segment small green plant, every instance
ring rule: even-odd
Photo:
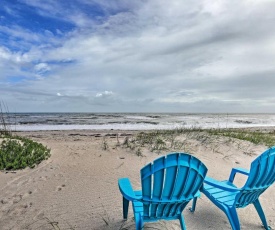
[[[105,136],[102,141],[102,145],[101,146],[103,150],[108,150],[109,147],[107,142],[105,138]]]
[[[124,145],[122,146],[126,146],[128,148],[130,143],[129,138],[130,137],[125,137],[125,138],[122,144]]]
[[[121,145],[118,137],[119,137],[118,133],[116,136],[117,144],[116,142],[116,147],[119,147]]]
[[[163,140],[158,136],[153,144],[151,149],[152,151],[157,150],[159,151],[162,150],[166,149],[166,144],[164,140]]]
[[[41,144],[24,137],[5,135],[6,136],[1,135],[2,141],[0,147],[0,170],[13,170],[22,169],[28,167],[32,168],[36,165],[40,163],[45,159],[48,159],[50,156],[50,149],[49,149]]]
[[[138,148],[136,151],[136,155],[139,156],[143,156],[141,150],[141,148]]]

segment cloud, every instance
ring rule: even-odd
[[[51,1],[52,5],[46,1],[21,0],[20,10],[27,6],[34,10],[37,20],[47,19],[56,21],[54,28],[44,25],[38,30],[26,25],[1,25],[1,31],[12,39],[6,40],[0,36],[0,65],[1,69],[0,80],[0,91],[5,93],[4,99],[17,107],[17,111],[22,110],[72,111],[131,111],[218,112],[275,112],[271,106],[275,99],[272,93],[273,79],[275,72],[273,61],[275,57],[275,32],[273,28],[274,2],[266,1],[184,1],[175,1],[171,2],[155,0],[131,2],[122,0],[118,1],[69,1],[65,4],[61,1]],[[9,5],[5,8],[8,15],[19,14],[18,7]],[[19,75],[25,81],[13,82],[6,80]]]
[[[111,91],[103,91],[105,92],[98,93],[97,92],[96,97],[104,97],[113,95],[113,92]]]
[[[47,72],[51,70],[51,69],[47,63],[38,63],[40,64],[36,64],[34,67],[34,69],[37,73],[42,74]]]

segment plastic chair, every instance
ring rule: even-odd
[[[275,146],[267,150],[255,159],[251,164],[250,170],[239,168],[233,168],[229,177],[229,180],[222,181],[218,181],[209,177],[205,177],[204,185],[202,191],[210,200],[226,214],[233,230],[240,230],[240,224],[236,208],[243,208],[252,203],[256,209],[265,229],[270,229],[267,223],[264,212],[262,208],[259,200],[259,196],[275,181]],[[240,173],[248,176],[247,180],[245,184],[242,188],[237,188],[233,183],[234,178],[236,173]],[[191,211],[194,211],[196,203],[196,199],[195,197],[193,207]]]
[[[207,169],[203,163],[193,156],[183,153],[172,153],[170,154],[159,158],[142,168],[140,172],[141,176],[141,180],[142,190],[138,191],[134,191],[128,178],[122,178],[118,180],[119,188],[123,196],[123,218],[127,220],[128,213],[129,201],[132,201],[134,216],[136,225],[136,229],[142,229],[144,225],[144,222],[151,222],[161,220],[172,220],[179,219],[182,230],[186,228],[182,212],[190,200],[200,195],[199,189],[202,187],[205,176],[207,172]]]

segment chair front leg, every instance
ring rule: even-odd
[[[259,201],[259,199],[257,199],[253,204],[256,209],[261,220],[266,230],[270,230],[271,229],[268,225],[266,220],[264,212]]]
[[[143,230],[144,228],[144,224],[143,217],[141,213],[135,213],[134,218],[135,216],[135,220],[136,230]]]
[[[180,220],[179,218],[181,227],[182,230],[186,230],[186,227],[183,215],[181,213],[180,218]]]
[[[123,197],[123,216],[124,220],[126,220],[128,216],[129,202],[129,200],[128,200]]]
[[[228,219],[233,230],[240,230],[241,228],[240,229],[240,224],[236,208],[234,207],[228,208],[230,207],[225,207],[222,209],[228,218]]]

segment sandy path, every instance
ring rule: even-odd
[[[27,169],[12,173],[0,172],[0,229],[90,229],[134,229],[133,214],[130,208],[128,221],[124,222],[122,218],[122,211],[121,196],[117,186],[117,180],[121,177],[129,177],[135,189],[140,188],[139,170],[146,164],[157,158],[158,154],[143,150],[143,157],[138,157],[134,152],[124,148],[116,146],[118,140],[114,137],[105,137],[109,150],[102,150],[103,137],[95,137],[96,132],[82,131],[52,131],[50,132],[29,132],[20,134],[27,136],[48,146],[51,150],[52,156],[33,170]],[[185,149],[192,153],[203,161],[209,169],[208,175],[220,179],[227,179],[232,167],[236,166],[249,167],[251,161],[264,150],[265,146],[255,146],[247,142],[232,143],[221,140],[209,143],[191,139]],[[224,214],[203,196],[198,202],[197,210],[195,214],[184,211],[185,220],[188,229],[230,229],[230,226]],[[275,190],[274,186],[265,192],[261,199],[270,226],[275,228]],[[260,229],[260,221],[253,206],[238,211],[243,229]],[[180,229],[178,221],[145,224],[147,229]],[[241,176],[238,180],[241,185],[244,180]],[[119,140],[121,144],[125,137],[121,136]],[[255,153],[251,155],[244,154],[244,152]],[[99,136],[105,136],[102,132]],[[160,154],[168,153],[164,151]]]

